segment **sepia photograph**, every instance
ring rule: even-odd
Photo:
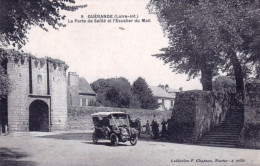
[[[220,0],[216,1],[206,0],[0,0],[0,166],[260,166],[260,0]]]

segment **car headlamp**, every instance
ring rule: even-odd
[[[121,129],[121,134],[126,135],[128,134],[127,130],[124,128]]]

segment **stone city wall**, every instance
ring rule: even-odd
[[[187,91],[178,93],[176,99],[174,107],[172,114],[172,118],[169,125],[169,131],[170,137],[172,141],[181,142],[188,142],[192,143],[199,139],[203,134],[207,132],[213,127],[220,123],[224,119],[227,112],[230,106],[229,101],[230,101],[228,95],[223,93],[217,93],[206,91]]]
[[[256,81],[254,82],[248,82],[245,87],[245,95],[244,114],[244,124],[241,135],[240,140],[240,144],[242,147],[249,148],[260,148],[260,81]]]
[[[94,129],[93,126],[92,117],[91,119],[91,114],[98,112],[111,112],[118,111],[125,112],[129,114],[132,120],[139,118],[141,119],[141,124],[144,125],[148,119],[150,123],[151,123],[153,119],[157,120],[160,124],[164,118],[167,119],[165,120],[170,119],[172,112],[170,111],[147,110],[145,109],[133,109],[121,108],[103,107],[99,107],[89,106],[85,107],[73,106],[68,106],[68,125],[67,129],[70,130],[89,130]]]

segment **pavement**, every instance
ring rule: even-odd
[[[0,136],[0,166],[125,166],[184,166],[188,165],[209,166],[227,166],[232,165],[237,166],[241,165],[252,166],[260,166],[260,151],[251,149],[226,148],[201,146],[181,144],[154,141],[142,135],[136,146],[131,146],[129,142],[124,143],[120,143],[117,147],[111,146],[109,140],[102,140],[97,144],[93,144],[91,139],[92,135],[92,131],[75,131],[71,132],[40,132],[20,133],[10,134],[6,136]]]

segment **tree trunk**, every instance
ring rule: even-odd
[[[241,65],[241,63],[240,63],[238,58],[235,52],[234,51],[230,51],[228,56],[229,56],[232,66],[233,66],[234,74],[236,82],[236,93],[243,98],[241,99],[243,100],[244,98],[244,88],[243,73]]]
[[[212,91],[212,82],[213,74],[213,70],[212,66],[208,64],[205,61],[204,63],[201,70],[201,81],[203,89],[204,90],[208,91]]]

